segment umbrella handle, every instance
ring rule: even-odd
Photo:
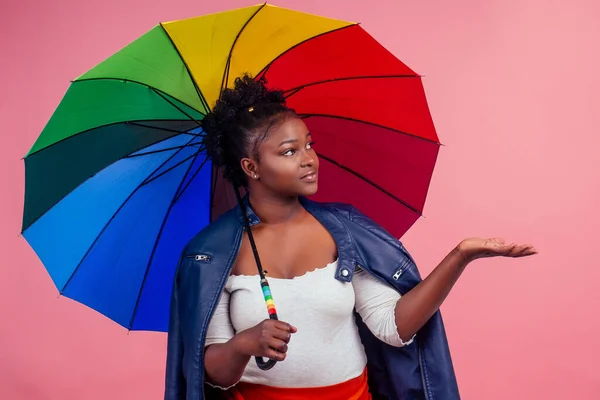
[[[274,320],[278,320],[278,318],[267,279],[263,276],[261,282],[261,286],[270,319]],[[266,360],[262,357],[256,357],[256,362],[259,368],[264,371],[270,370],[276,363],[278,361],[271,359]]]
[[[270,370],[277,362],[277,361],[270,359],[265,360],[263,357],[255,357],[256,361],[257,364],[260,369],[264,371]]]
[[[248,236],[253,252],[259,274],[261,279],[260,283],[270,319],[278,320],[278,318],[268,282],[265,276],[252,232],[249,220],[240,194],[235,184],[233,184],[233,189],[236,195],[237,201],[243,215]],[[268,359],[266,360],[262,357],[255,357],[257,365],[261,370],[269,370],[276,364],[277,360]]]

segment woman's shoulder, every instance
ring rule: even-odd
[[[322,211],[340,214],[346,218],[350,219],[352,213],[358,211],[353,205],[347,203],[339,202],[323,202],[317,201],[310,199],[303,198],[302,202],[305,207],[310,210],[318,209]]]
[[[347,220],[352,221],[371,224],[377,225],[374,221],[363,213],[357,208],[353,205],[348,203],[338,202],[319,202],[311,200],[305,200],[305,205],[309,207],[319,208],[325,212],[334,213],[342,217]]]
[[[350,233],[354,236],[364,231],[368,232],[387,242],[395,242],[399,240],[396,238],[381,225],[365,214],[356,207],[350,204],[338,202],[330,202],[326,203],[322,202],[316,202],[312,201],[312,203],[307,203],[307,207],[315,207],[325,212],[337,215],[339,219],[348,229]]]

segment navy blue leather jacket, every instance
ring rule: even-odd
[[[182,253],[173,286],[168,337],[165,400],[198,400],[214,398],[204,380],[204,343],[208,325],[240,248],[244,224],[241,210],[236,207],[205,228],[189,242]],[[375,338],[356,314],[356,320],[368,360],[369,386],[374,399],[431,400],[454,400],[460,398],[441,315],[438,311],[417,334],[412,344],[401,348],[392,347]],[[303,205],[330,233],[337,244],[339,260],[335,278],[343,282],[351,282],[356,266],[372,274],[403,294],[419,283],[421,279],[414,261],[399,241],[353,207],[340,204],[323,204],[301,199]],[[258,217],[247,207],[251,226],[260,223]]]

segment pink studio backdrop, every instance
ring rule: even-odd
[[[473,235],[499,235],[511,240],[533,242],[542,254],[528,260],[488,260],[472,264],[442,307],[463,399],[600,399],[600,375],[597,358],[600,354],[600,304],[598,246],[600,187],[596,152],[600,144],[599,79],[600,4],[596,0],[574,0],[569,3],[547,0],[460,0],[448,2],[281,0],[277,5],[356,21],[423,76],[435,123],[443,144],[423,218],[403,239],[426,275],[462,237]],[[22,159],[74,78],[160,22],[254,4],[250,1],[223,0],[218,2],[144,0],[62,1],[2,0],[0,34],[1,123],[0,270],[0,399],[44,400],[162,399],[166,339],[164,334],[126,331],[104,317],[67,298],[57,298],[57,292],[38,259],[19,235],[25,174]]]

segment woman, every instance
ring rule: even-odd
[[[280,321],[267,319],[252,247],[244,227],[244,214],[234,209],[209,226],[188,244],[182,255],[174,285],[168,348],[166,398],[200,399],[217,395],[235,399],[369,399],[373,398],[404,399],[437,398],[447,400],[459,397],[438,309],[467,265],[478,258],[495,256],[518,257],[533,255],[536,251],[529,245],[505,245],[501,239],[470,238],[460,242],[425,280],[421,281],[411,258],[400,243],[352,207],[341,205],[323,205],[307,201],[306,197],[317,193],[319,161],[313,147],[312,137],[302,119],[286,106],[282,92],[267,90],[264,82],[245,76],[236,80],[234,88],[225,90],[212,111],[203,122],[207,152],[214,164],[223,168],[227,180],[248,189],[244,207],[278,310]],[[251,357],[263,357],[278,361],[274,368],[264,371],[251,361]]]

